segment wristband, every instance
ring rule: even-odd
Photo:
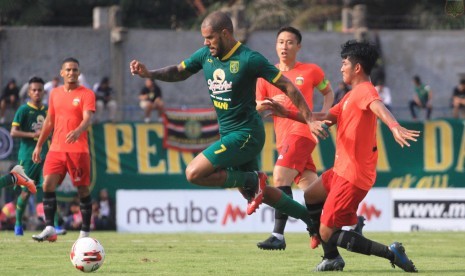
[[[401,125],[397,122],[391,122],[393,123],[389,123],[388,126],[391,131],[394,127],[400,126]]]

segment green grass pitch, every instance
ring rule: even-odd
[[[249,275],[257,276],[322,274],[312,270],[321,261],[322,247],[312,250],[308,246],[308,235],[304,233],[286,233],[287,250],[283,251],[264,251],[257,248],[255,243],[268,237],[268,233],[256,234],[216,234],[211,233],[149,234],[124,234],[113,232],[93,232],[92,236],[101,242],[106,252],[105,262],[99,270],[93,273],[97,275]],[[82,275],[82,273],[74,268],[69,259],[70,249],[79,232],[70,232],[64,236],[59,236],[56,243],[38,243],[31,239],[32,232],[26,231],[24,237],[15,237],[12,231],[0,231],[1,275],[53,275]],[[403,242],[408,255],[413,261],[422,275],[465,275],[465,232],[437,232],[389,233],[366,232],[366,237],[385,244],[395,241]],[[393,269],[388,261],[374,256],[365,256],[340,249],[341,254],[345,260],[346,264],[343,275],[391,275],[404,273],[400,268]],[[323,275],[341,274],[341,272],[327,272]]]

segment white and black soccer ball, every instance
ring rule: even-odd
[[[100,242],[93,238],[89,237],[85,237],[77,240],[73,245],[71,249],[70,256],[71,262],[75,268],[83,272],[92,272],[97,270],[103,265],[105,257],[105,252],[103,247]]]

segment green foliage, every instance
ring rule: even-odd
[[[255,234],[215,234],[211,233],[173,234],[124,234],[112,232],[93,232],[92,236],[100,241],[105,249],[106,255],[105,262],[96,275],[243,275],[308,275],[321,260],[322,249],[309,250],[307,233],[286,233],[287,250],[283,251],[265,251],[257,249],[256,242],[265,239],[269,233]],[[0,250],[2,254],[2,275],[83,275],[73,267],[69,259],[69,252],[79,232],[70,232],[65,236],[59,236],[56,243],[38,243],[31,240],[32,232],[26,231],[24,237],[17,237],[11,232],[1,231],[0,236]],[[465,232],[446,232],[382,233],[366,232],[365,236],[385,244],[399,241],[404,244],[408,256],[412,259],[422,275],[463,275],[463,249],[461,245],[465,244]],[[398,268],[392,269],[389,261],[373,256],[366,256],[340,249],[341,254],[345,260],[346,266],[343,273],[345,276],[382,275],[403,274],[402,270]],[[329,272],[324,275],[341,275]]]

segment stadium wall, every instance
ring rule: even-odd
[[[139,59],[152,67],[160,67],[178,63],[200,47],[204,43],[198,31],[173,31],[130,29],[122,33],[122,41],[112,42],[110,30],[95,30],[90,28],[40,27],[3,27],[0,31],[0,88],[11,78],[16,78],[19,84],[25,83],[31,76],[38,75],[47,80],[58,74],[61,60],[72,55],[80,60],[82,70],[90,86],[97,82],[104,76],[120,80],[113,83],[122,83],[122,87],[114,87],[120,100],[120,117],[126,121],[140,120],[142,115],[137,105],[137,95],[144,82],[140,78],[131,76],[128,69],[129,62],[133,59]],[[450,116],[450,101],[452,88],[458,83],[458,76],[465,73],[465,64],[462,57],[465,44],[465,31],[379,31],[386,72],[386,83],[392,90],[394,111],[400,119],[410,119],[407,107],[408,102],[412,96],[412,76],[417,74],[434,90],[434,105],[433,118]],[[323,68],[335,88],[341,79],[340,68],[340,45],[354,36],[333,32],[304,32],[303,37],[303,46],[299,60],[317,63]],[[209,106],[210,102],[202,74],[198,74],[184,82],[176,83],[160,83],[167,106],[174,107],[185,106],[200,107]],[[277,62],[275,51],[275,31],[262,31],[251,34],[247,43],[251,48],[259,51],[273,63]],[[123,64],[112,59],[116,43],[121,51]],[[316,96],[316,108],[321,105],[322,97]],[[122,66],[121,71],[113,70],[115,66]]]

